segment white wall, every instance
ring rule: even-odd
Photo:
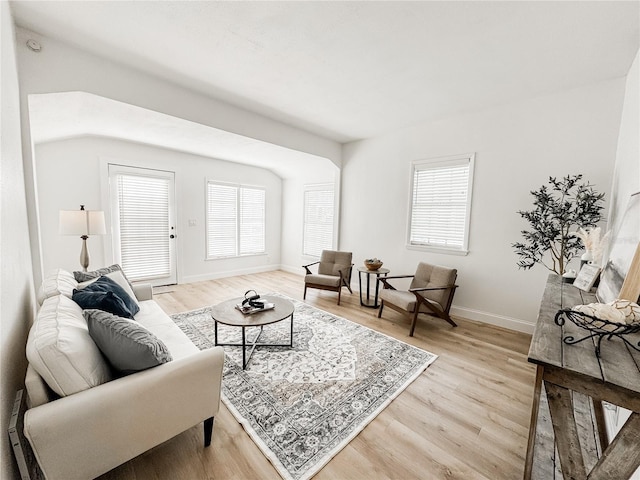
[[[640,62],[640,51],[636,56],[627,77],[621,123],[620,128],[612,186],[612,206],[609,224],[615,231],[625,211],[629,199],[632,194],[640,191]]]
[[[282,212],[283,218],[281,255],[282,263],[281,268],[292,273],[303,275],[305,270],[300,266],[317,261],[318,258],[303,256],[304,198],[304,189],[307,184],[333,183],[335,191],[335,213],[336,219],[334,247],[339,248],[338,239],[339,203],[340,177],[338,169],[329,166],[325,169],[312,171],[307,170],[294,179],[283,180],[283,208]]]
[[[174,171],[176,180],[178,279],[180,283],[274,269],[280,265],[280,250],[282,187],[280,178],[268,170],[115,139],[96,137],[85,137],[38,144],[35,150],[38,204],[40,219],[44,272],[60,267],[72,270],[79,269],[80,238],[58,235],[58,211],[78,209],[80,204],[85,204],[88,209],[109,211],[106,162],[140,167]],[[211,180],[264,186],[267,192],[266,201],[266,255],[248,256],[235,259],[205,260],[205,186],[207,179]],[[111,235],[91,237],[88,241],[92,268],[112,264]],[[196,220],[196,226],[189,226],[189,219]]]
[[[34,272],[36,283],[40,282],[41,270],[39,222],[35,189],[35,173],[32,160],[27,98],[29,94],[74,91],[87,92],[246,136],[327,158],[339,166],[341,151],[338,143],[183,88],[147,74],[89,54],[76,48],[23,29],[17,29],[17,49],[19,69],[25,174],[27,181],[27,195],[34,260]],[[37,40],[43,45],[40,53],[31,52],[25,44],[30,37]]]
[[[631,194],[640,191],[640,50],[633,63],[627,76],[622,114],[612,186],[612,206],[610,214],[610,223],[612,230],[618,228]],[[612,410],[608,408],[605,410],[608,433],[611,439],[625,423],[631,412],[625,409]],[[640,467],[631,478],[634,480],[640,479]]]
[[[14,29],[8,2],[0,2],[1,73],[0,82],[1,93],[0,136],[0,266],[0,358],[1,460],[0,479],[18,478],[18,472],[8,439],[7,431],[15,392],[24,386],[24,376],[26,369],[25,347],[28,330],[35,311],[35,301],[29,240],[21,145],[20,108]]]
[[[580,173],[609,197],[624,90],[624,78],[589,86],[399,130],[380,137],[347,144],[343,147],[341,248],[353,250],[355,264],[374,256],[382,259],[393,274],[412,274],[419,260],[456,267],[459,271],[457,291],[452,312],[468,318],[485,321],[524,331],[532,331],[548,271],[539,265],[530,271],[518,270],[512,243],[521,240],[520,230],[527,227],[515,211],[532,207],[531,191],[546,183],[549,177]],[[476,151],[469,245],[470,255],[459,256],[409,250],[405,247],[408,216],[411,161]]]

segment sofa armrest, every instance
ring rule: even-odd
[[[24,430],[39,463],[47,478],[83,479],[96,477],[205,420],[216,415],[219,410],[224,353],[222,347],[215,347],[144,371],[129,375],[31,409],[25,413]]]
[[[151,283],[144,283],[138,284],[133,285],[133,290],[136,297],[138,301],[152,300],[153,296],[153,289]]]

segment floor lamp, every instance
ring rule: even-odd
[[[106,234],[106,229],[104,211],[95,211],[85,210],[84,205],[80,205],[80,210],[68,211],[62,209],[59,213],[59,233],[62,235],[79,235],[82,240],[82,246],[80,256],[80,263],[84,272],[86,272],[89,265],[89,255],[86,242],[90,235],[102,235]]]

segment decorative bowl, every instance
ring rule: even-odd
[[[627,340],[624,335],[638,333],[640,330],[640,323],[623,324],[613,322],[567,308],[558,311],[555,316],[554,320],[557,325],[562,326],[566,323],[565,317],[578,326],[592,333],[591,334],[577,340],[572,334],[566,335],[563,339],[564,343],[571,345],[592,338],[597,340],[595,347],[596,356],[600,358],[601,343],[604,338],[610,340],[615,337],[620,339],[629,346],[637,351],[640,351],[640,342],[633,344],[639,339],[632,337],[632,341]]]
[[[383,264],[383,262],[376,258],[372,259],[366,259],[364,262],[365,267],[369,270],[372,271],[378,270]]]

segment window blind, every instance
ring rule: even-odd
[[[334,195],[333,186],[325,185],[307,186],[304,195],[304,209],[303,254],[314,257],[320,257],[322,250],[331,249],[333,245],[334,205]]]
[[[132,175],[118,174],[117,179],[118,211],[120,228],[120,246],[122,267],[128,278],[132,281],[157,277],[169,276],[170,272],[170,247],[169,243],[170,227],[170,183],[169,179]]]
[[[466,250],[469,207],[469,197],[471,158],[467,158],[441,163],[418,163],[414,165],[409,244],[416,245],[438,247],[456,250]]]
[[[207,258],[233,257],[243,255],[265,253],[265,189],[207,182]]]
[[[240,188],[240,240],[239,245],[240,255],[263,253],[265,250],[265,191],[261,189]]]

